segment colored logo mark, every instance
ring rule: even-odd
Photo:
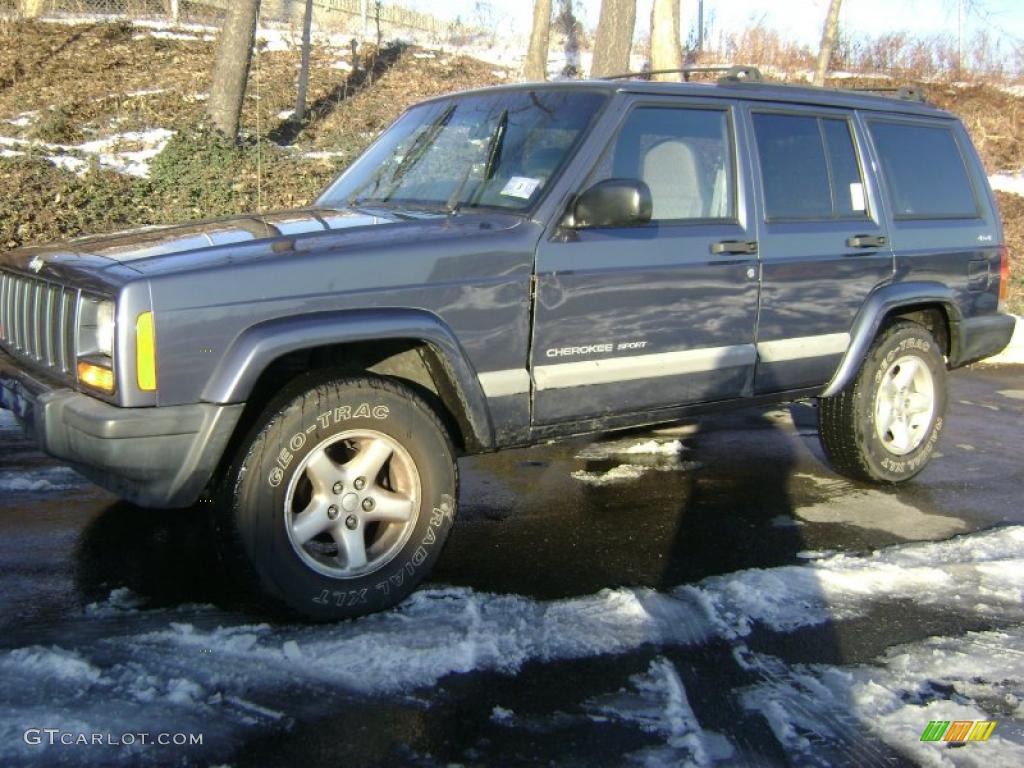
[[[924,741],[966,742],[971,741],[987,741],[992,733],[997,723],[996,721],[930,721],[919,740]]]

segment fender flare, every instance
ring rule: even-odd
[[[420,341],[432,347],[451,375],[466,422],[473,433],[470,438],[485,450],[494,449],[494,433],[489,411],[479,379],[454,334],[438,316],[422,310],[408,309],[376,309],[320,312],[269,320],[249,327],[235,338],[202,391],[202,400],[209,403],[232,404],[245,402],[260,376],[273,361],[288,353],[325,346],[357,342],[403,339]]]
[[[935,282],[916,282],[891,283],[878,288],[866,300],[854,321],[851,331],[851,342],[834,376],[820,396],[825,397],[836,395],[848,385],[856,375],[886,316],[895,310],[923,304],[940,304],[945,311],[950,330],[951,360],[955,360],[961,347],[960,332],[961,315],[954,290],[941,283]]]

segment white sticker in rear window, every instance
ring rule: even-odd
[[[866,203],[863,185],[864,184],[857,182],[849,184],[850,189],[851,203],[852,210],[857,211],[866,211]]]
[[[522,177],[515,176],[511,178],[501,192],[501,195],[523,199],[529,199],[535,192],[541,184],[541,180],[536,178]]]

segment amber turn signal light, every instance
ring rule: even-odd
[[[111,393],[114,391],[114,376],[113,371],[108,368],[85,361],[79,361],[77,368],[79,381],[83,384],[102,392]]]
[[[137,380],[140,391],[155,391],[157,387],[157,378],[155,352],[155,330],[152,312],[144,312],[138,316],[136,326],[136,342]]]

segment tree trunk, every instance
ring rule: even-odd
[[[535,0],[534,7],[533,23],[527,56],[524,65],[524,78],[531,81],[541,81],[546,79],[552,8],[552,0]]]
[[[655,71],[669,69],[680,69],[683,65],[682,49],[680,39],[680,0],[654,0],[652,9],[651,26],[651,69]],[[679,74],[654,75],[655,80],[668,81],[678,81],[682,78]]]
[[[255,36],[260,0],[236,0],[228,5],[227,15],[219,40],[209,103],[209,114],[215,128],[231,139],[237,138]]]
[[[300,70],[296,105],[294,119],[296,123],[300,123],[304,120],[306,107],[310,65],[311,43],[311,30],[313,18],[313,0],[306,0],[304,21]]]
[[[43,10],[44,0],[21,0],[20,7],[23,17],[28,18],[36,18],[42,15]]]
[[[593,63],[591,69],[591,77],[602,77],[627,73],[630,69],[630,56],[636,20],[636,0],[602,0],[601,9],[594,47]]]
[[[565,36],[564,52],[566,57],[566,64],[562,72],[562,77],[577,78],[581,73],[580,50],[580,25],[574,13],[573,0],[559,0],[559,10],[556,16],[555,29]]]
[[[831,0],[822,36],[817,65],[813,83],[818,86],[823,86],[838,34],[841,0]]]

